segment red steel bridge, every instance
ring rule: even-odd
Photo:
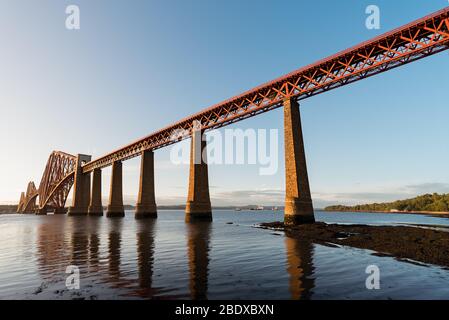
[[[137,210],[141,215],[155,216],[156,212],[154,197],[153,151],[190,137],[202,136],[205,131],[222,127],[236,122],[283,106],[285,118],[286,186],[286,217],[294,222],[313,221],[313,211],[309,189],[300,121],[298,101],[407,64],[449,49],[449,7],[439,11],[310,65],[304,67],[203,110],[92,161],[90,157],[82,155],[75,156],[60,152],[53,152],[50,156],[38,189],[31,181],[26,193],[22,193],[17,212],[33,212],[44,213],[48,211],[63,212],[68,193],[75,183],[73,203],[68,213],[79,214],[85,213],[102,214],[101,195],[101,169],[109,166],[113,167],[108,213],[112,216],[122,214],[123,209],[121,183],[122,177],[121,162],[138,156],[142,157],[141,177]],[[193,215],[208,217],[210,210],[207,170],[207,164],[202,162],[193,164],[193,152],[195,148],[206,148],[204,141],[197,145],[192,142],[192,150],[188,198],[186,212]],[[91,172],[94,178],[91,184]],[[194,126],[199,123],[201,128]]]

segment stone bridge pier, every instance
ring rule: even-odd
[[[290,225],[315,222],[307,169],[299,106],[297,99],[287,99],[283,102],[284,112],[284,126],[285,170],[286,184],[284,222]],[[204,129],[193,128],[191,139],[188,196],[185,209],[185,222],[202,221],[212,221],[212,211],[209,191],[207,151]],[[101,169],[97,168],[92,171],[93,178],[91,187],[91,173],[82,173],[82,165],[91,161],[91,156],[85,155],[77,155],[73,192],[73,202],[68,211],[68,215],[84,215],[99,216],[103,215],[103,209],[101,197]],[[155,196],[154,165],[154,153],[151,149],[141,153],[141,166],[138,196],[135,215],[136,218],[157,218],[157,211]],[[108,217],[124,217],[125,213],[123,202],[122,162],[117,160],[112,163],[112,170],[109,199],[106,215]]]
[[[124,207],[123,203],[122,170],[122,161],[115,161],[112,165],[112,171],[110,189],[109,200],[109,204],[108,204],[106,216],[109,217],[124,217],[125,215]]]
[[[293,99],[288,99],[284,101],[284,137],[285,159],[285,166],[286,188],[285,200],[284,223],[292,225],[297,224],[314,223],[315,221],[307,170],[300,115],[300,110],[298,102]]]
[[[188,197],[185,210],[185,218],[186,222],[198,220],[212,221],[212,212],[209,192],[208,171],[206,152],[206,144],[204,131],[200,129],[192,131],[190,154],[190,165],[189,182]]]
[[[102,196],[101,180],[102,174],[101,169],[98,168],[93,170],[92,184],[90,202],[88,209],[88,212],[89,216],[101,216],[103,215]]]
[[[141,166],[138,198],[136,206],[135,218],[157,218],[157,210],[155,198],[154,173],[154,152],[150,150],[142,152],[141,159]]]
[[[71,216],[87,215],[90,201],[90,173],[82,173],[82,166],[83,164],[91,161],[91,155],[86,155],[78,154],[77,156],[75,172],[73,189],[73,193],[72,206],[69,207],[68,211],[68,215]]]

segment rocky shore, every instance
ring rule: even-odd
[[[447,267],[449,267],[449,232],[428,228],[401,226],[379,226],[357,225],[347,225],[327,224],[320,222],[314,224],[310,224],[295,226],[286,226],[281,222],[273,222],[260,224],[260,228],[283,230],[288,236],[299,240],[328,245],[334,244],[376,251],[378,254],[392,256],[399,259],[410,259],[415,261]]]

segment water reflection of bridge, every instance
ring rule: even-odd
[[[37,253],[38,269],[44,282],[53,282],[60,281],[63,288],[65,281],[65,270],[68,265],[75,265],[80,268],[81,276],[81,284],[98,285],[104,285],[111,289],[123,289],[124,297],[156,298],[163,290],[165,298],[167,291],[154,285],[154,275],[156,220],[136,220],[135,238],[136,248],[135,260],[128,261],[128,255],[124,256],[123,247],[128,244],[129,239],[122,240],[124,221],[120,219],[110,219],[106,225],[101,219],[93,217],[80,217],[66,218],[62,216],[55,216],[50,220],[43,220],[38,228],[37,241]],[[209,298],[210,253],[212,248],[210,244],[212,223],[205,221],[186,224],[186,239],[188,263],[188,285],[191,299],[200,300]],[[313,259],[313,244],[301,242],[289,237],[285,237],[286,263],[286,268],[289,275],[289,290],[292,299],[310,299],[315,283],[313,277],[314,272]],[[135,262],[137,276],[127,268]],[[183,298],[178,295],[171,298]]]
[[[291,294],[291,299],[297,300],[302,299],[310,299],[312,295],[312,290],[315,286],[313,258],[314,244],[310,242],[298,240],[287,236],[285,239],[286,252],[287,258],[287,269],[289,276],[289,290]]]

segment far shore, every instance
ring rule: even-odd
[[[324,210],[318,210],[316,211],[321,211],[335,213],[374,213],[395,214],[418,214],[422,215],[441,216],[448,216],[449,218],[449,212],[445,211],[392,211],[387,211],[365,210],[346,210],[348,211],[340,210],[328,210],[322,209]]]

